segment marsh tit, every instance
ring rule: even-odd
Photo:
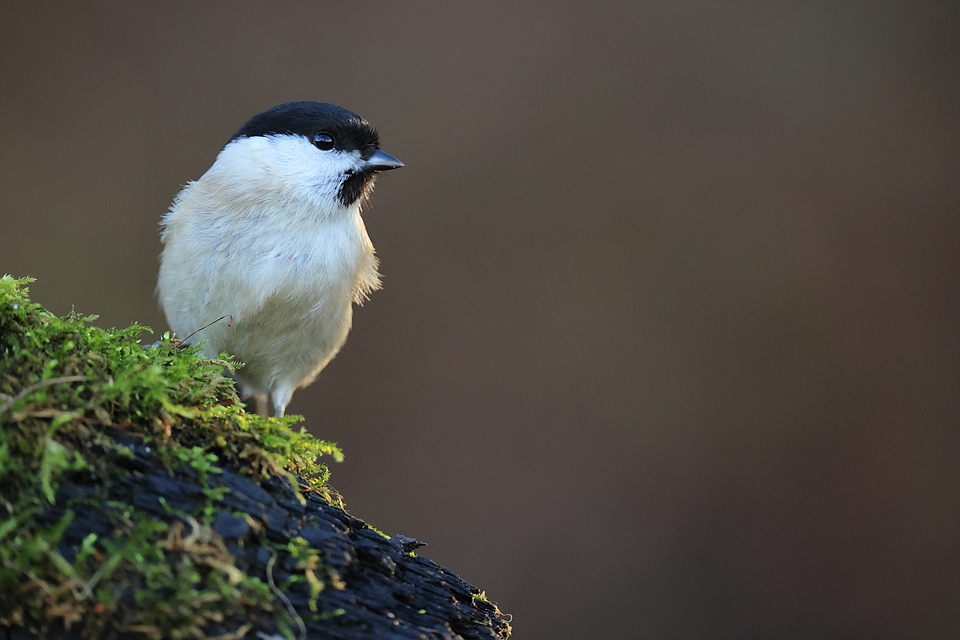
[[[310,383],[341,349],[352,323],[352,308],[381,286],[377,261],[360,213],[372,190],[376,173],[404,166],[398,159],[380,150],[377,131],[353,112],[329,103],[296,102],[280,105],[253,117],[228,141],[207,173],[181,190],[161,224],[162,250],[157,295],[170,327],[180,338],[193,334],[189,342],[204,342],[203,353],[212,359],[225,351],[244,364],[235,374],[245,395],[269,396],[276,416],[282,416],[294,390]],[[232,320],[215,322],[225,316]]]

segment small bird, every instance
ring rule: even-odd
[[[293,102],[274,107],[253,117],[228,141],[206,174],[185,186],[161,221],[162,250],[157,294],[171,330],[193,342],[204,342],[203,353],[212,359],[225,351],[244,364],[236,373],[243,396],[256,395],[263,406],[268,395],[276,415],[282,417],[295,389],[311,383],[343,346],[352,322],[353,304],[361,304],[371,292],[380,288],[378,261],[360,214],[371,193],[377,173],[404,166],[398,159],[380,150],[377,131],[355,113],[333,104],[314,102]],[[233,321],[215,322],[226,315]]]

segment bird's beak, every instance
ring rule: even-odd
[[[405,166],[402,162],[393,156],[382,151],[378,150],[365,162],[364,168],[369,171],[378,172],[399,168]]]

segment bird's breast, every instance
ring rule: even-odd
[[[358,216],[356,220],[344,219],[328,219],[294,228],[277,229],[267,225],[258,233],[252,234],[255,239],[245,261],[248,279],[268,297],[278,296],[309,303],[311,299],[317,304],[323,304],[330,299],[352,300],[355,289],[365,287],[364,281],[369,279],[371,270],[376,273],[376,265],[372,246]]]

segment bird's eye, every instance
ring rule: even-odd
[[[314,145],[319,149],[324,151],[328,151],[334,148],[334,140],[332,136],[325,132],[321,132],[314,135],[313,140]]]

